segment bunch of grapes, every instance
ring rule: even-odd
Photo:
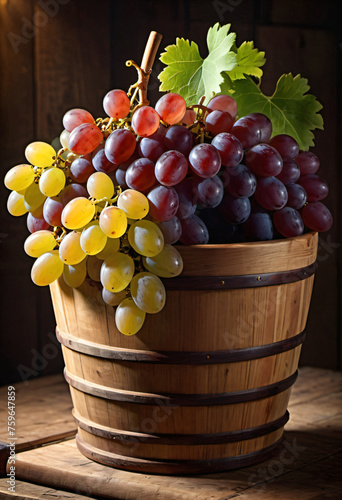
[[[185,245],[273,239],[274,235],[288,237],[298,236],[306,229],[325,232],[332,226],[331,212],[320,202],[329,194],[326,182],[316,174],[319,164],[318,158],[311,152],[300,152],[296,141],[287,135],[272,136],[271,120],[259,112],[237,119],[237,104],[231,96],[219,95],[212,98],[207,106],[200,103],[187,109],[185,100],[178,94],[170,93],[161,97],[154,107],[138,103],[121,90],[112,90],[104,97],[103,106],[108,118],[96,120],[86,109],[72,109],[64,115],[59,151],[43,141],[28,144],[25,153],[27,163],[13,167],[5,176],[5,185],[12,191],[8,199],[8,211],[15,216],[27,214],[27,225],[31,235],[26,239],[24,247],[27,254],[36,259],[31,272],[32,280],[39,286],[49,285],[61,276],[70,287],[80,287],[86,278],[98,282],[105,303],[116,307],[115,319],[118,330],[127,336],[137,333],[143,325],[146,313],[153,314],[159,312],[165,304],[165,289],[161,279],[179,275],[183,268],[181,255],[173,245],[178,242]]]

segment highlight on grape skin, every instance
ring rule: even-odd
[[[180,275],[183,269],[183,260],[180,254],[176,248],[170,244],[165,244],[161,252],[155,256],[151,257],[143,257],[144,267],[149,271],[162,278],[169,278],[174,277]]]
[[[49,144],[41,141],[37,141],[29,144],[25,150],[25,156],[28,162],[37,167],[43,167],[41,168],[47,167],[52,165],[56,157],[56,153],[53,147]]]
[[[81,197],[78,197],[73,199],[63,208],[61,220],[63,225],[64,226],[69,229],[78,229],[83,227],[90,222],[93,218],[95,214],[95,207],[89,199]]]
[[[103,107],[105,112],[108,116],[113,118],[117,120],[125,118],[128,114],[130,110],[130,101],[126,93],[122,90],[118,89],[113,90],[108,92],[105,96],[103,100]]]
[[[135,303],[131,297],[130,297],[123,300],[116,309],[115,318],[116,325],[119,331],[123,334],[128,336],[136,334],[142,327],[144,323],[145,319],[146,313],[140,309]]]
[[[81,237],[82,233],[73,231],[65,235],[59,247],[59,255],[62,262],[68,265],[74,265],[79,264],[82,260],[86,258],[86,252],[82,249],[81,244]]]
[[[46,286],[52,283],[62,275],[64,267],[63,263],[59,257],[58,250],[52,250],[54,251],[47,252],[41,255],[35,262],[32,268],[31,273],[31,278],[34,283],[39,286]]]
[[[137,306],[143,311],[150,314],[155,314],[161,311],[165,304],[166,298],[166,294],[164,286],[162,282],[155,274],[148,272],[142,272],[135,275],[131,282],[130,289],[132,297]]]
[[[127,227],[127,215],[123,210],[118,207],[114,206],[108,206],[102,210],[99,219],[99,223],[102,230],[107,237],[111,239],[114,238],[119,238],[125,234]]]
[[[147,137],[153,135],[158,129],[160,121],[160,118],[156,110],[149,106],[142,106],[135,111],[132,118],[132,128],[137,135],[143,137]]]
[[[98,221],[94,221],[87,225],[83,230],[81,234],[80,243],[82,250],[88,255],[95,255],[99,253],[103,250],[105,246],[107,241],[107,237],[104,233],[99,225]]]
[[[149,210],[149,204],[148,200],[144,194],[137,191],[131,189],[127,189],[121,193],[117,201],[117,206],[126,213],[127,217],[131,219],[142,219],[148,214]]]
[[[133,259],[129,255],[119,252],[112,255],[104,261],[101,267],[101,283],[106,289],[112,292],[119,292],[123,290],[128,286],[132,279],[134,274],[135,268]]]
[[[183,97],[177,94],[173,93],[168,93],[161,97],[156,103],[155,108],[157,112],[161,118],[166,124],[171,125],[178,123],[183,117],[186,111],[186,103]]]
[[[77,127],[82,124],[87,123],[93,124],[95,121],[92,115],[87,111],[83,109],[79,108],[75,108],[70,110],[66,112],[63,118],[63,126],[66,131],[70,133]]]
[[[142,220],[134,223],[130,226],[128,233],[128,240],[133,249],[139,254],[143,256],[149,257],[153,257],[157,255],[162,251],[164,244],[164,238],[162,233],[158,226],[154,223],[150,221],[146,220]]]
[[[15,191],[20,191],[25,189],[29,187],[33,183],[34,179],[34,173],[31,165],[22,164],[14,167],[8,171],[5,177],[4,182],[5,186],[9,189]]]
[[[87,185],[87,189],[91,197],[98,199],[106,198],[110,199],[113,197],[115,189],[112,181],[108,175],[104,173],[100,172],[95,172],[88,178]]]
[[[41,256],[41,255],[54,249],[56,245],[56,240],[54,234],[50,231],[46,230],[42,230],[33,233],[25,240],[24,247],[25,252],[31,257],[37,258]]]

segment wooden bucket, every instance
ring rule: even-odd
[[[313,284],[318,237],[317,233],[309,233],[299,237],[267,242],[179,247],[184,260],[184,271],[180,277],[166,280],[167,300],[164,310],[156,315],[147,315],[145,325],[135,337],[120,335],[115,326],[113,308],[103,304],[99,290],[90,280],[77,289],[70,289],[61,279],[50,286],[57,323],[57,336],[62,345],[65,362],[65,376],[70,386],[74,407],[74,416],[78,424],[77,445],[84,455],[103,464],[128,470],[162,474],[205,473],[241,468],[268,459],[279,451],[284,427],[289,417],[287,409],[291,388],[296,379],[298,364]]]

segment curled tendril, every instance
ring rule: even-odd
[[[152,69],[147,72],[142,69],[139,65],[132,60],[129,60],[125,62],[127,67],[135,67],[138,73],[138,79],[135,84],[131,85],[127,93],[128,96],[131,97],[131,105],[133,108],[134,103],[137,99],[137,94],[139,90],[146,90],[148,79],[151,73]],[[145,98],[144,101],[139,103],[134,109],[143,105],[148,105],[149,101]],[[132,95],[133,89],[134,91]]]

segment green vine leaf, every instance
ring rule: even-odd
[[[265,52],[260,51],[254,47],[254,41],[244,41],[241,45],[237,50],[237,66],[231,70],[228,73],[231,80],[244,79],[246,75],[254,76],[259,79],[262,77],[263,72],[260,68],[264,65],[266,61],[265,56]]]
[[[323,119],[319,112],[322,108],[322,106],[313,95],[307,93],[310,89],[307,79],[303,78],[299,75],[294,77],[289,73],[281,76],[277,83],[275,91],[272,96],[267,96],[263,94],[259,86],[250,77],[232,82],[232,81],[226,74],[221,89],[221,93],[231,93],[238,105],[238,113],[239,117],[255,112],[264,113],[272,121],[273,129],[273,135],[282,134],[287,134],[293,137],[298,142],[300,149],[306,150],[315,145],[313,141],[314,137],[312,130],[317,129],[323,129]]]
[[[217,22],[208,32],[207,39],[208,51],[208,55],[204,60],[200,55],[197,44],[181,38],[176,38],[176,44],[166,47],[165,52],[161,55],[160,60],[167,65],[159,75],[159,80],[162,82],[159,90],[175,92],[183,96],[188,105],[197,104],[204,95],[207,103],[215,93],[220,92],[220,86],[223,82],[223,77],[222,73],[230,71],[237,66],[237,54],[231,50],[236,38],[236,33],[228,33],[230,28],[230,24],[221,27]]]

